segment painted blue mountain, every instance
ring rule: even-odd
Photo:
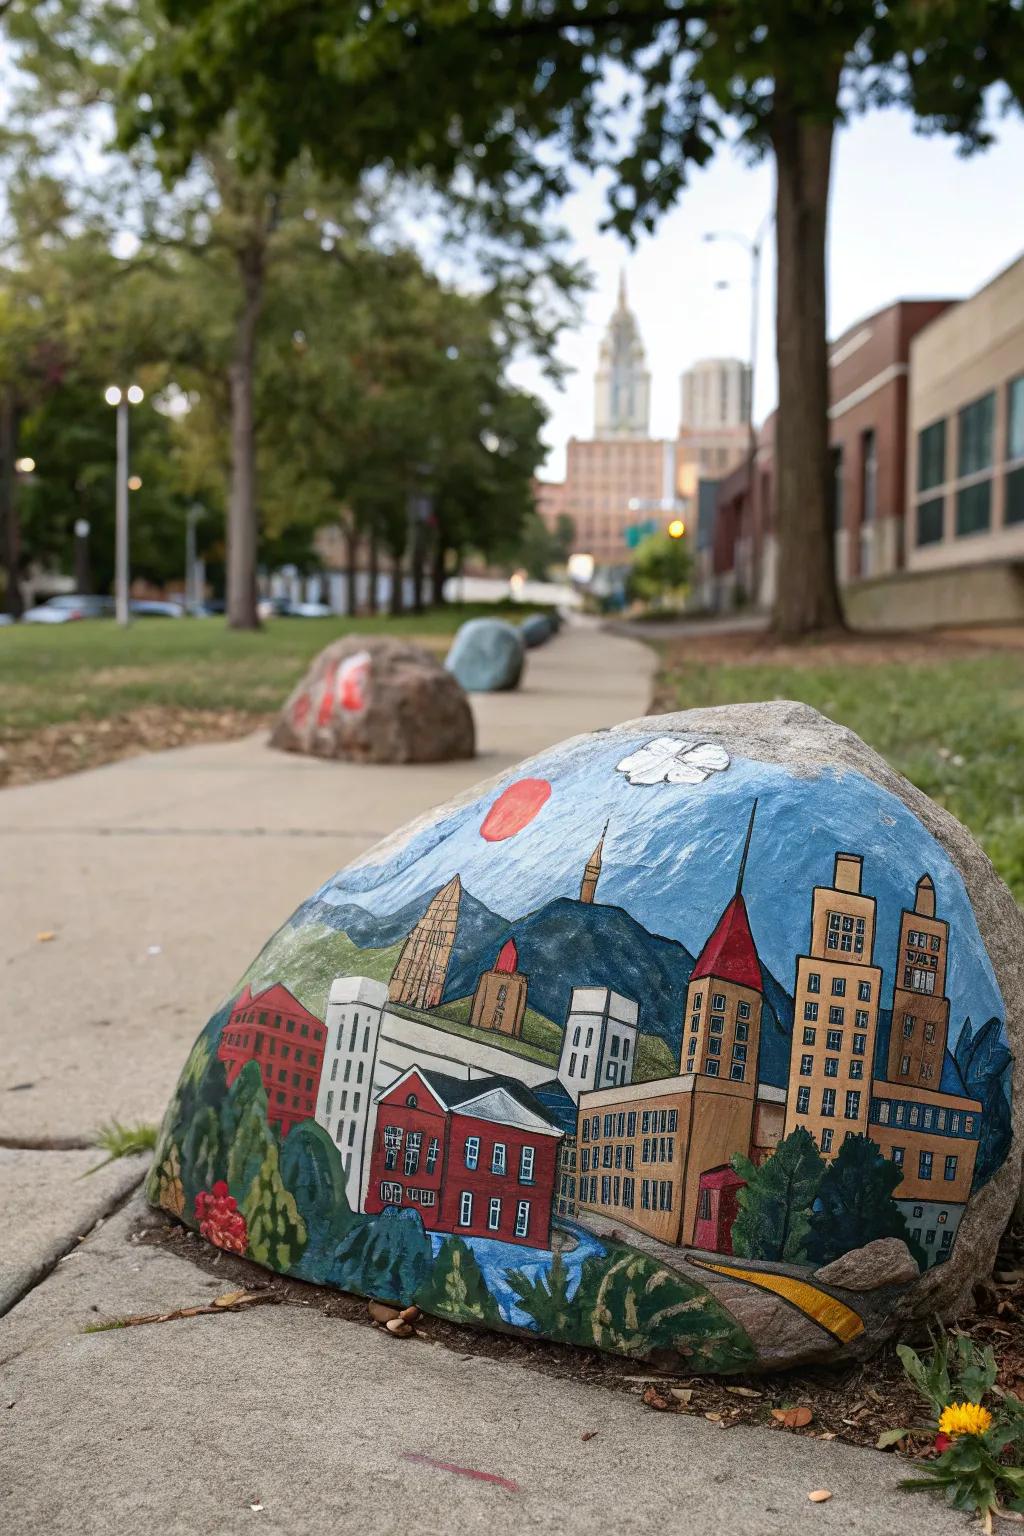
[[[490,969],[507,938],[515,939],[521,971],[528,975],[528,1005],[560,1026],[565,1023],[573,986],[608,987],[640,1003],[640,1029],[662,1037],[675,1057],[679,1056],[687,986],[695,963],[693,954],[680,942],[651,933],[620,907],[560,897],[510,923],[463,890],[453,953],[444,996],[445,1002],[472,994],[482,971]],[[422,915],[433,892],[386,916],[376,916],[353,904],[337,905],[322,901],[309,902],[292,920],[297,923],[318,922],[342,931],[360,947],[383,947],[402,940]],[[762,1081],[783,1088],[788,1080],[793,1001],[771,973],[762,968],[766,1004],[762,1024],[759,1076]]]
[[[1006,1043],[1001,1021],[993,1016],[975,1031],[968,1017],[956,1043],[955,1058],[968,1096],[979,1100],[983,1106],[982,1127],[973,1187],[978,1188],[988,1180],[1008,1155],[1012,1132],[1010,1104],[1010,1079],[1013,1059]]]

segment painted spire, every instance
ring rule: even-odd
[[[602,867],[604,845],[610,821],[606,821],[601,837],[593,852],[587,862],[582,880],[579,900],[584,903],[593,904]]]
[[[749,851],[758,802],[756,797],[753,802],[742,852],[736,886],[736,895],[741,893]]]
[[[501,948],[494,966],[494,971],[503,974],[514,974],[518,968],[518,950],[513,938],[509,938]]]
[[[725,908],[715,928],[705,944],[691,974],[691,981],[704,977],[714,977],[759,991],[763,989],[762,975],[742,890],[757,806],[756,798],[751,811],[743,847],[734,895]]]

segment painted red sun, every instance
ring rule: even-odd
[[[486,840],[494,842],[501,841],[516,835],[534,819],[551,795],[551,784],[546,780],[534,778],[524,778],[510,785],[497,799],[490,808],[480,828],[481,836]]]

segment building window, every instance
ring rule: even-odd
[[[816,1030],[812,1028],[804,1028],[803,1035],[803,1043],[806,1045],[814,1045],[816,1040]]]
[[[908,1039],[913,1037],[915,1023],[916,1021],[914,1016],[908,1014],[904,1016],[903,1027],[903,1038]]]
[[[916,546],[921,547],[941,542],[944,535],[945,497],[939,496],[918,503],[916,510]]]
[[[467,1191],[463,1191],[460,1195],[459,1218],[459,1224],[462,1226],[468,1226],[472,1223],[473,1196],[471,1192]]]
[[[501,1209],[501,1201],[500,1197],[491,1197],[489,1201],[488,1218],[488,1229],[494,1231],[498,1231],[500,1227]]]
[[[900,1068],[900,1075],[905,1076],[909,1074],[910,1068],[910,1059],[909,1055],[904,1055],[901,1057]]]
[[[407,1137],[403,1165],[403,1172],[407,1177],[415,1175],[418,1169],[421,1144],[422,1140],[422,1133],[410,1131]]]
[[[845,1118],[854,1120],[859,1119],[861,1095],[860,1091],[855,1090],[851,1090],[846,1093],[845,1112]]]
[[[519,1183],[532,1183],[534,1176],[535,1150],[532,1146],[523,1146],[520,1151],[519,1170]]]
[[[837,976],[832,979],[832,985],[831,990],[833,996],[845,996],[846,990],[846,979],[841,976]]]
[[[590,1125],[589,1118],[585,1118],[582,1122],[582,1142],[588,1142],[590,1138]]]
[[[570,1076],[576,1075],[577,1054],[574,1050],[570,1055],[569,1066],[568,1070]]]
[[[891,1149],[891,1160],[896,1167],[902,1169],[904,1162],[904,1148],[900,1146],[893,1146]]]
[[[737,1023],[735,1031],[735,1037],[737,1041],[744,1042],[748,1040],[749,1034],[749,1025],[745,1023]]]
[[[711,1219],[711,1206],[710,1191],[706,1188],[702,1188],[699,1193],[698,1210],[698,1220],[707,1221]]]
[[[809,1087],[804,1086],[797,1089],[796,1109],[798,1114],[807,1114],[809,1111],[810,1091]]]
[[[605,1138],[611,1137],[614,1133],[614,1118],[612,1114],[605,1114],[603,1125],[603,1134]]]
[[[944,1169],[944,1179],[951,1182],[955,1180],[957,1175],[958,1157],[954,1155],[945,1156]]]
[[[719,1061],[712,1059],[708,1059],[705,1063],[705,1071],[706,1075],[714,1077],[719,1076]]]
[[[863,1060],[852,1060],[849,1064],[849,1077],[853,1080],[863,1079]]]
[[[823,1153],[831,1152],[834,1133],[832,1128],[823,1128],[820,1135],[820,1146]]]
[[[380,1199],[384,1205],[398,1205],[402,1203],[403,1193],[401,1184],[397,1183],[381,1182],[380,1187]]]
[[[613,1154],[613,1149],[610,1143],[604,1146],[602,1150],[602,1167],[609,1168],[612,1166]]]
[[[751,1008],[748,1002],[742,1001],[737,1004],[737,1018],[741,1020],[749,1020],[751,1015]]]
[[[855,1033],[853,1036],[852,1048],[854,1055],[864,1055],[866,1048],[866,1034]]]
[[[531,1202],[523,1200],[517,1203],[515,1225],[515,1237],[528,1237]]]
[[[634,1205],[635,1191],[635,1180],[630,1177],[624,1177],[622,1183],[622,1203],[625,1208],[629,1209],[633,1209]]]
[[[931,1151],[921,1151],[919,1154],[919,1160],[918,1175],[921,1180],[930,1180],[932,1176],[932,1171],[933,1155]]]
[[[858,983],[858,999],[861,1001],[870,1001],[871,993],[871,983],[863,980]]]
[[[835,1111],[835,1089],[825,1089],[822,1094],[821,1109],[821,1115],[826,1118],[834,1117]]]
[[[667,1124],[666,1128],[669,1133],[676,1133],[678,1126],[678,1111],[674,1109],[667,1112]]]
[[[713,1011],[718,1012],[724,1012],[726,1005],[726,999],[724,994],[713,994],[711,1005]]]
[[[843,1038],[841,1030],[829,1029],[826,1034],[826,1048],[831,1051],[838,1051],[842,1049]]]
[[[721,1055],[721,1039],[716,1037],[709,1038],[707,1046],[709,1054],[716,1056]]]
[[[730,1072],[730,1079],[737,1081],[743,1081],[745,1078],[745,1067],[743,1063],[734,1061],[731,1065]]]
[[[672,1183],[669,1181],[659,1181],[659,1197],[658,1208],[663,1211],[671,1212],[672,1208]]]
[[[838,1077],[839,1058],[835,1057],[826,1057],[824,1064],[824,1075],[830,1077]]]
[[[888,1124],[890,1116],[890,1106],[888,1102],[884,1101],[875,1101],[873,1108],[873,1119],[880,1124]]]
[[[712,1015],[710,1019],[710,1028],[712,1033],[717,1034],[723,1033],[725,1021],[724,1016],[718,1015]]]
[[[480,1141],[479,1137],[468,1137],[465,1143],[465,1150],[464,1157],[466,1169],[475,1170],[478,1166],[480,1147]]]
[[[807,978],[807,991],[810,993],[820,993],[820,973],[809,972]]]
[[[601,1179],[601,1204],[608,1205],[611,1199],[611,1177],[608,1175],[603,1175]]]
[[[840,1025],[844,1024],[845,1012],[843,1005],[831,1005],[829,1009],[829,1023],[835,1025]]]
[[[808,1021],[817,1021],[818,1017],[818,1006],[817,1002],[809,1001],[804,1004],[804,1019]]]

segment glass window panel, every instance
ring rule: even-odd
[[[988,530],[990,526],[991,508],[991,480],[987,480],[958,489],[956,500],[956,536],[964,536]]]
[[[917,508],[917,519],[916,542],[920,546],[941,542],[944,531],[944,498],[940,497],[919,504]]]
[[[979,472],[991,466],[992,461],[995,397],[994,393],[990,393],[962,409],[959,414],[958,449],[958,474],[964,476]]]

